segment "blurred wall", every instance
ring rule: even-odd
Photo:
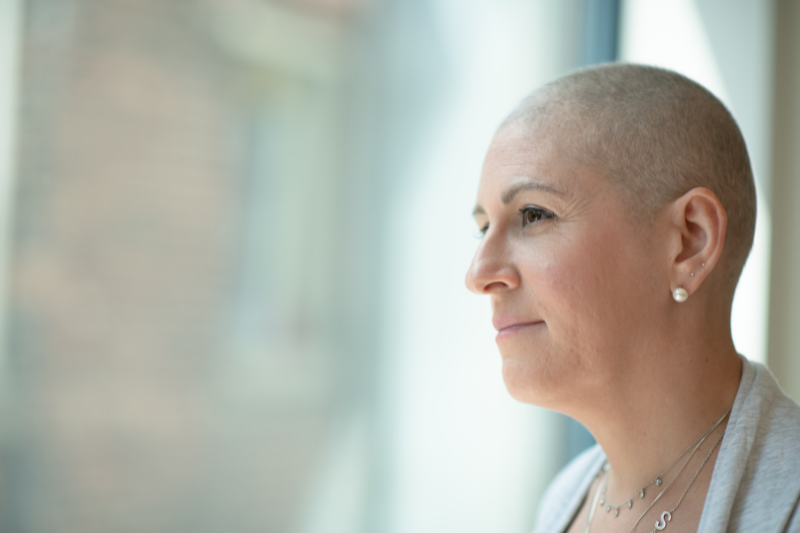
[[[209,460],[207,398],[224,335],[222,318],[234,272],[237,248],[231,232],[244,197],[235,155],[238,139],[232,126],[231,72],[196,26],[187,3],[50,0],[24,2],[18,165],[11,250],[6,371],[12,398],[12,430],[4,446],[3,497],[0,527],[3,531],[122,531],[128,529],[185,530]]]
[[[12,219],[14,186],[16,182],[17,144],[17,120],[18,116],[22,4],[21,0],[3,0],[0,4],[0,347],[4,346],[7,329],[6,305],[9,253],[10,223]],[[0,413],[5,405],[4,391],[5,351],[0,348]]]
[[[9,266],[8,336],[4,361],[9,400],[4,428],[0,531],[292,531],[298,527],[340,418],[348,419],[353,396],[364,396],[359,362],[368,354],[351,333],[371,310],[369,283],[350,295],[343,290],[360,271],[347,269],[351,254],[372,256],[348,245],[352,221],[343,212],[342,110],[345,105],[335,82],[345,76],[341,45],[349,18],[349,3],[322,2],[272,7],[251,2],[84,0],[31,0],[23,3],[18,158]],[[290,42],[257,40],[277,20]],[[262,52],[288,51],[275,57],[252,57],[252,47]],[[359,430],[355,449],[366,441],[365,430]]]
[[[795,401],[800,402],[800,213],[797,208],[800,203],[800,3],[796,0],[777,0],[776,5],[775,59],[775,72],[773,144],[771,153],[773,160],[773,192],[772,196],[773,234],[770,304],[769,364],[782,387]]]

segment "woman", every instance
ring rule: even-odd
[[[800,408],[781,392],[768,369],[737,354],[731,338],[730,316],[734,290],[752,243],[755,223],[755,188],[745,144],[736,123],[722,104],[701,86],[673,72],[649,67],[617,64],[582,70],[548,84],[528,98],[501,126],[486,155],[474,215],[483,236],[465,280],[472,292],[490,295],[505,384],[515,399],[560,411],[584,423],[599,443],[569,464],[549,487],[540,507],[537,532],[718,531],[800,531]]]

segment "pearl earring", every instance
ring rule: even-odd
[[[705,267],[705,263],[703,263],[705,262],[701,263],[701,267]]]
[[[690,275],[691,276],[693,277],[695,274],[694,272],[691,272]]]
[[[686,301],[688,297],[688,292],[683,288],[679,287],[674,290],[672,294],[675,301],[680,303]]]

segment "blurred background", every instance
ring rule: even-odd
[[[558,469],[593,441],[583,427],[559,415],[514,402],[504,390],[487,300],[469,294],[462,281],[477,243],[471,213],[483,156],[497,125],[522,97],[542,83],[581,66],[618,59],[674,68],[707,86],[729,106],[745,134],[758,182],[757,240],[736,295],[733,325],[737,349],[752,359],[767,362],[787,392],[800,401],[800,177],[800,0],[0,0],[0,529],[3,533],[90,532],[429,533],[525,532],[533,528],[539,496]]]

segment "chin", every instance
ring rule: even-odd
[[[529,355],[523,359],[504,356],[502,368],[503,379],[507,390],[514,399],[521,402],[548,408],[554,408],[554,398],[558,396],[558,390],[568,385],[569,379],[558,380],[552,373],[552,368],[546,364],[538,364]]]

